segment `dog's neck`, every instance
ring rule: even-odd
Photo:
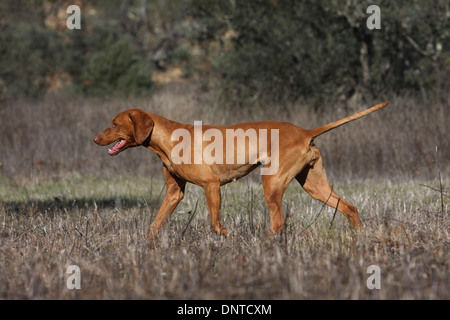
[[[154,122],[154,126],[149,140],[148,138],[143,145],[143,146],[151,150],[156,153],[167,167],[171,167],[171,153],[174,142],[172,144],[171,137],[173,132],[177,129],[186,127],[188,129],[189,125],[182,124],[165,118],[161,116],[154,114],[150,114]]]

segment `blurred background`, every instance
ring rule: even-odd
[[[450,2],[443,0],[386,1],[327,0],[321,1],[231,0],[217,1],[195,0],[75,0],[69,1],[1,0],[0,8],[0,177],[7,179],[54,177],[70,174],[110,176],[123,175],[161,177],[161,164],[155,155],[143,148],[130,149],[114,158],[107,156],[107,148],[96,147],[91,138],[107,127],[116,113],[134,106],[186,124],[200,119],[206,124],[229,124],[237,122],[271,120],[289,121],[305,128],[313,128],[341,118],[381,102],[391,102],[388,108],[318,138],[316,143],[322,152],[329,177],[343,179],[435,179],[439,170],[448,175],[450,165],[448,131],[450,96]],[[375,3],[381,10],[381,29],[368,30],[366,23],[371,14],[366,13],[367,7]],[[70,15],[66,8],[73,3],[81,8],[81,29],[68,29],[66,23]]]

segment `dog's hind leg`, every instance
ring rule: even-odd
[[[325,170],[323,166],[322,159],[320,152],[317,151],[318,157],[313,164],[307,166],[296,176],[296,180],[299,182],[306,192],[314,198],[323,202],[333,208],[337,208],[349,221],[353,227],[360,228],[361,224],[356,207],[339,197],[333,190],[327,178]]]
[[[288,184],[280,177],[276,175],[263,175],[262,179],[266,204],[270,214],[270,220],[271,230],[274,235],[279,235],[283,225],[282,202],[282,198]]]

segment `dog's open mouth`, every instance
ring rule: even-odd
[[[123,150],[127,142],[125,139],[119,139],[112,148],[108,149],[108,154],[112,156],[117,155],[119,152]]]

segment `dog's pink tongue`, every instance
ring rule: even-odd
[[[127,140],[122,139],[118,141],[112,148],[108,150],[108,154],[112,155],[116,153],[125,145],[126,141]]]

